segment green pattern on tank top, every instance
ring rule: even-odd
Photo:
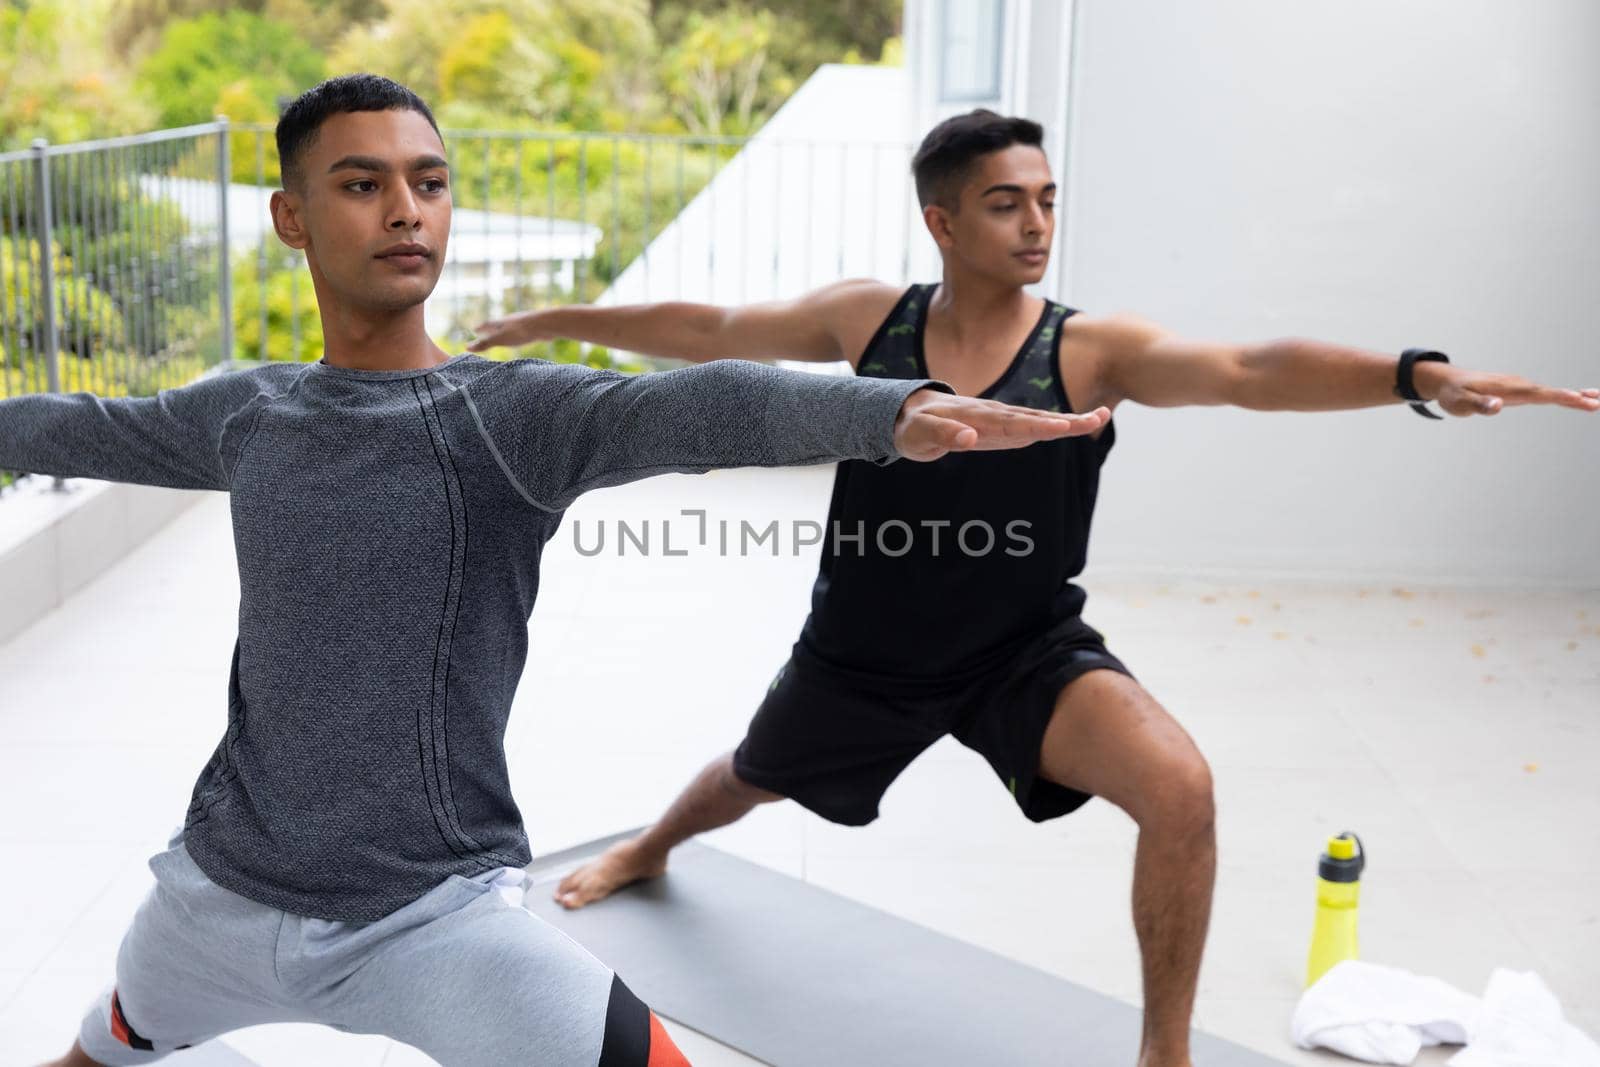
[[[909,379],[922,377],[918,366],[916,332],[923,305],[933,291],[934,286],[913,286],[907,295],[892,313],[893,321],[889,322],[866,353],[856,371],[860,376]]]
[[[997,401],[1041,410],[1060,411],[1062,393],[1057,384],[1056,335],[1069,310],[1063,306],[1050,301],[1042,323],[1029,340],[1020,360],[992,395]]]
[[[1056,336],[1070,309],[1048,301],[1039,323],[1026,342],[1026,351],[1007,365],[1003,379],[990,396],[1001,402],[1040,410],[1061,411],[1063,390],[1057,385]],[[862,376],[905,379],[923,377],[924,372],[919,364],[917,329],[923,318],[925,305],[936,289],[936,285],[917,285],[910,288],[863,356],[856,373]]]

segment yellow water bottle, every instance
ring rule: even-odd
[[[1320,857],[1316,916],[1308,960],[1306,986],[1310,987],[1327,971],[1342,960],[1358,958],[1357,916],[1360,880],[1365,864],[1365,850],[1356,834],[1346,832],[1329,839],[1327,849]]]

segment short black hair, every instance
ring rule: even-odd
[[[1042,148],[1043,126],[1023,117],[1006,117],[986,109],[978,109],[946,119],[935,126],[925,137],[911,161],[919,203],[924,207],[934,203],[954,209],[958,201],[960,191],[976,160],[983,156],[1018,144]]]
[[[300,161],[314,141],[322,124],[335,114],[356,112],[395,110],[410,110],[420,113],[439,134],[439,128],[432,113],[424,101],[408,88],[390,79],[370,73],[355,73],[327,79],[298,96],[283,109],[274,131],[284,187],[301,181]]]

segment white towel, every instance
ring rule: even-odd
[[[1305,1049],[1321,1047],[1367,1062],[1409,1066],[1424,1046],[1466,1043],[1478,1013],[1479,1001],[1438,979],[1357,960],[1345,960],[1336,965],[1303,994],[1294,1011],[1291,1030],[1295,1043]],[[1489,1067],[1483,1064],[1457,1067]]]
[[[1449,1060],[1450,1067],[1600,1067],[1600,1047],[1580,1030],[1565,1021],[1558,1001],[1535,973],[1500,970],[1493,972],[1468,1046]]]

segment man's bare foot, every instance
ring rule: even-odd
[[[637,838],[614,844],[599,857],[575,870],[560,882],[554,898],[564,908],[574,910],[603,899],[620,889],[637,881],[658,877],[667,870],[667,857],[647,854],[639,848]]]

